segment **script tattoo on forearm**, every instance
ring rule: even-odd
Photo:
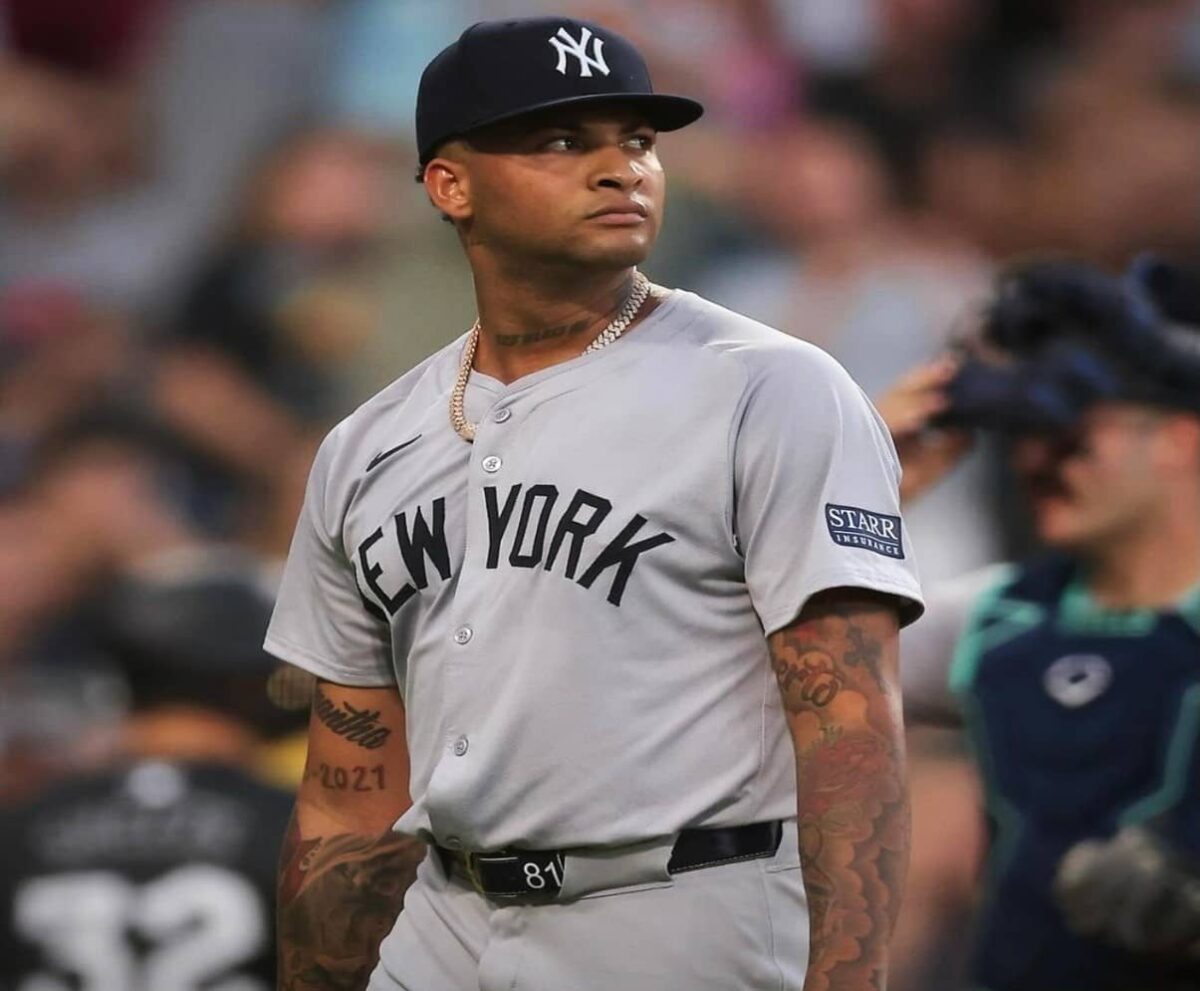
[[[385,744],[392,731],[379,723],[381,711],[359,709],[345,702],[337,706],[318,686],[314,700],[314,710],[319,720],[332,732],[365,749],[379,749]]]
[[[278,885],[278,941],[279,991],[363,991],[378,961],[380,943],[393,926],[426,848],[420,841],[389,832],[379,837],[348,833],[304,838],[294,814],[283,844]]]
[[[904,769],[903,725],[898,691],[894,687],[896,622],[894,606],[870,594],[841,590],[815,596],[795,624],[770,636],[769,646],[797,754],[798,819],[804,882],[808,894],[811,925],[810,961],[804,991],[884,991],[887,975],[887,946],[899,908],[908,859],[910,820]]]

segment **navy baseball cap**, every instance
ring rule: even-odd
[[[428,64],[420,81],[416,113],[417,142],[421,165],[425,165],[444,142],[491,124],[547,108],[616,100],[637,107],[656,130],[669,131],[684,127],[702,116],[703,106],[689,98],[655,93],[645,60],[629,40],[595,23],[564,17],[541,17],[481,22],[473,25]]]

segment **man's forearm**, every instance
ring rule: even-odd
[[[907,865],[909,841],[909,812],[902,780],[902,756],[881,739],[849,733],[833,741],[816,743],[797,758],[802,866],[811,920],[810,962],[805,991],[882,991],[886,987],[888,942],[896,922]],[[873,770],[855,774],[860,765],[878,765]],[[841,779],[841,786],[817,784]]]
[[[909,850],[910,818],[904,772],[903,728],[895,676],[895,620],[866,603],[825,609],[817,605],[803,621],[771,637],[772,656],[796,746],[799,830],[803,876],[809,902],[811,942],[805,991],[882,991],[886,984],[888,943],[899,909]]]
[[[299,810],[294,813],[283,844],[278,887],[278,935],[279,991],[363,991],[378,960],[380,943],[395,923],[406,891],[427,848],[421,842],[388,831],[375,836],[327,829],[320,836],[301,830]]]

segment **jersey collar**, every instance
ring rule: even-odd
[[[1073,632],[1117,636],[1143,636],[1151,632],[1161,616],[1170,610],[1177,613],[1200,634],[1200,582],[1178,600],[1173,609],[1160,611],[1146,608],[1122,610],[1107,608],[1093,598],[1081,575],[1077,572],[1061,597],[1058,614],[1059,625]]]

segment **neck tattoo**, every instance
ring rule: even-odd
[[[462,439],[470,443],[475,439],[476,426],[466,419],[464,406],[465,394],[481,332],[480,321],[477,319],[471,330],[463,350],[457,377],[450,399],[450,421],[454,429]],[[605,348],[620,337],[640,312],[650,294],[652,285],[643,274],[635,270],[630,295],[615,317],[581,353],[586,355]],[[536,335],[525,335],[536,340]]]

